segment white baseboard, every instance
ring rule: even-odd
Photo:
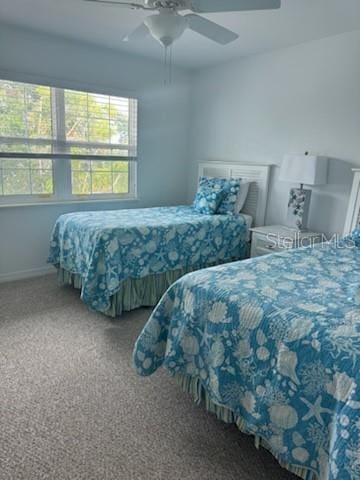
[[[55,268],[52,266],[46,266],[37,268],[21,271],[12,272],[4,274],[0,274],[0,283],[8,282],[30,278],[46,275],[53,273],[55,273]]]

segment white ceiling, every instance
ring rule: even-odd
[[[238,33],[240,37],[237,41],[226,46],[220,46],[192,32],[188,31],[179,39],[174,47],[174,59],[177,64],[191,68],[201,67],[214,64],[237,57],[289,46],[353,30],[360,29],[360,0],[282,0],[283,7],[279,10],[205,15],[210,19]],[[55,34],[66,38],[79,40],[102,46],[109,47],[160,59],[162,55],[162,48],[153,39],[128,43],[121,42],[122,37],[129,33],[140,24],[146,13],[117,7],[97,5],[78,0],[0,0],[0,22]]]

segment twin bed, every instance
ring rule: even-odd
[[[284,467],[306,480],[356,480],[360,477],[360,233],[339,242],[323,244],[249,260],[228,262],[242,258],[246,237],[245,220],[240,216],[234,220],[218,219],[216,228],[206,217],[179,222],[179,227],[165,223],[163,232],[183,233],[182,242],[171,250],[187,258],[186,263],[170,263],[161,255],[162,273],[146,269],[142,278],[149,279],[149,274],[164,275],[164,271],[178,272],[172,280],[179,276],[162,297],[138,339],[134,351],[134,362],[139,375],[151,375],[162,365],[196,401],[205,403],[205,407],[224,421],[234,423],[244,432],[254,436],[257,444],[268,448]],[[111,290],[112,280],[118,289],[119,271],[105,261],[111,243],[119,244],[102,232],[100,245],[93,254],[98,261],[81,278],[84,298],[92,307],[107,312],[116,291]],[[267,188],[268,173],[255,167],[246,166],[241,168],[257,170],[256,201],[253,193],[249,194],[248,205],[257,205],[250,211],[258,224],[262,222],[261,216],[265,211],[260,206]],[[346,226],[348,232],[359,227],[360,197],[360,171],[355,177]],[[232,165],[205,164],[201,173],[211,176],[236,176]],[[70,218],[77,224],[79,243],[91,244],[90,234],[86,237],[87,227]],[[58,264],[68,275],[79,272],[70,254],[70,264],[61,264],[66,259],[60,258]],[[206,245],[213,257],[201,256],[204,245],[198,234],[204,228],[208,231]],[[195,262],[185,256],[193,249],[186,240],[199,239]],[[139,272],[138,255],[132,250],[132,261],[124,267]],[[90,248],[84,247],[79,258],[87,265]],[[213,264],[223,264],[190,273],[180,278],[183,273]],[[104,294],[92,295],[91,288],[96,292],[107,290]],[[144,259],[145,268],[153,264]],[[72,250],[73,239],[66,245]],[[161,235],[156,227],[156,239]]]
[[[337,245],[328,245],[300,249],[216,267],[189,274],[171,286],[155,310],[135,345],[134,361],[140,375],[150,375],[163,365],[197,401],[204,400],[207,408],[227,422],[235,422],[243,432],[255,435],[257,443],[266,446],[286,468],[305,479],[311,478],[349,480],[360,479],[360,247],[339,249]]]
[[[224,421],[234,423],[244,432],[255,436],[256,445],[263,445],[290,471],[306,480],[360,480],[360,170],[355,175],[345,232],[355,231],[340,241],[278,253],[195,272],[184,277],[171,286],[157,306],[136,343],[134,351],[134,362],[140,375],[150,375],[163,365],[197,402],[204,401],[205,407]]]
[[[113,317],[142,306],[155,306],[169,286],[180,277],[191,271],[246,258],[249,252],[250,224],[261,225],[264,221],[270,166],[231,164],[212,162],[199,164],[199,176],[241,178],[251,182],[246,202],[239,215],[209,215],[197,213],[191,206],[149,208],[143,209],[72,213],[61,216],[56,223],[51,237],[49,262],[57,268],[60,282],[81,289],[81,298],[90,308]]]

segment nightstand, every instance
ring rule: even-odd
[[[305,246],[313,245],[322,241],[323,237],[322,233],[307,231],[300,231],[281,225],[273,225],[275,226],[256,227],[249,230],[252,232],[251,253],[251,258],[272,253]]]

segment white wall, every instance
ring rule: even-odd
[[[301,153],[306,151],[324,154],[332,158],[330,165],[329,185],[314,189],[309,224],[311,228],[328,233],[342,231],[351,181],[351,164],[360,166],[360,32],[358,31],[266,54],[241,59],[237,61],[200,71],[194,75],[192,94],[191,155],[193,162],[189,178],[190,189],[189,198],[193,196],[195,188],[196,162],[203,160],[220,160],[280,164],[284,153]],[[289,185],[277,181],[279,168],[274,168],[267,217],[267,224],[285,223]]]
[[[29,81],[71,88],[86,89],[121,95],[133,95],[139,97],[139,133],[138,202],[109,203],[0,208],[0,280],[19,277],[39,271],[45,267],[50,231],[57,217],[62,213],[79,210],[91,210],[179,204],[186,202],[188,165],[189,76],[187,71],[177,69],[174,73],[174,81],[172,87],[163,87],[163,68],[162,63],[134,57],[115,51],[98,48],[45,35],[1,25],[0,32],[0,77],[21,81]]]
[[[139,126],[139,201],[129,203],[112,203],[41,206],[21,208],[0,208],[0,280],[38,271],[45,267],[50,231],[57,217],[66,211],[179,204],[192,199],[196,186],[196,162],[203,160],[217,160],[280,164],[283,153],[309,151],[327,155],[332,158],[328,186],[314,189],[309,227],[329,233],[342,230],[351,181],[350,165],[360,165],[360,31],[354,32],[262,55],[255,56],[192,73],[180,69],[175,72],[173,87],[164,89],[162,64],[113,51],[3,26],[0,30],[0,77],[77,88],[89,88],[105,93],[138,95],[140,99]],[[284,223],[289,185],[277,182],[278,167],[272,175],[267,223]]]

